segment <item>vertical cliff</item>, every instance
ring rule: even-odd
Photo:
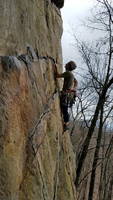
[[[76,193],[74,184],[75,174],[75,159],[68,131],[63,134],[62,121],[59,103],[58,83],[55,79],[51,56],[59,62],[62,62],[61,47],[62,23],[61,15],[58,6],[54,1],[44,0],[9,0],[11,1],[5,0],[0,2],[0,84],[0,200],[76,200]],[[59,66],[58,70],[62,70]]]

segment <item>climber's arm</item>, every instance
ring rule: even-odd
[[[75,99],[77,96],[77,90],[78,82],[74,77],[74,93]]]
[[[57,73],[56,76],[56,78],[63,78],[63,74]]]
[[[64,78],[64,77],[63,73],[60,73],[58,72],[56,64],[54,64],[55,66],[54,65],[55,73],[55,77],[58,78]]]
[[[74,78],[74,88],[76,89],[78,85],[78,81]]]

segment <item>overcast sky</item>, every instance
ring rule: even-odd
[[[81,27],[82,22],[80,21],[83,20],[87,17],[86,16],[90,15],[90,11],[93,6],[93,1],[95,4],[96,0],[65,0],[65,4],[63,8],[64,9],[61,9],[62,16],[63,20],[63,30],[64,30],[62,38],[62,44],[63,56],[63,60],[64,64],[70,60],[73,60],[79,62],[79,59],[77,54],[76,53],[76,52],[72,46],[72,45],[74,42],[72,35],[73,30],[74,28],[74,33],[81,39],[85,37],[87,39],[86,37],[89,37],[90,33],[89,35],[84,29],[84,27]]]

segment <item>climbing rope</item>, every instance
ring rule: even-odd
[[[37,149],[36,153],[33,145],[32,142],[32,141],[38,127],[42,121],[43,120],[48,116],[48,114],[51,110],[51,108],[50,107],[53,102],[57,96],[58,95],[58,91],[55,91],[49,99],[48,102],[48,104],[46,104],[43,112],[38,119],[33,128],[31,132],[30,131],[29,140],[31,141],[32,147],[35,153],[36,154],[39,148],[43,142],[40,143],[37,148]]]

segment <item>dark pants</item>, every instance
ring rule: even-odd
[[[63,118],[65,123],[69,122],[69,118],[68,107],[67,97],[66,93],[61,92],[60,101],[61,111],[63,115]]]
[[[65,123],[69,122],[69,115],[68,110],[68,106],[64,105],[61,105],[61,109],[63,116],[64,121]]]

